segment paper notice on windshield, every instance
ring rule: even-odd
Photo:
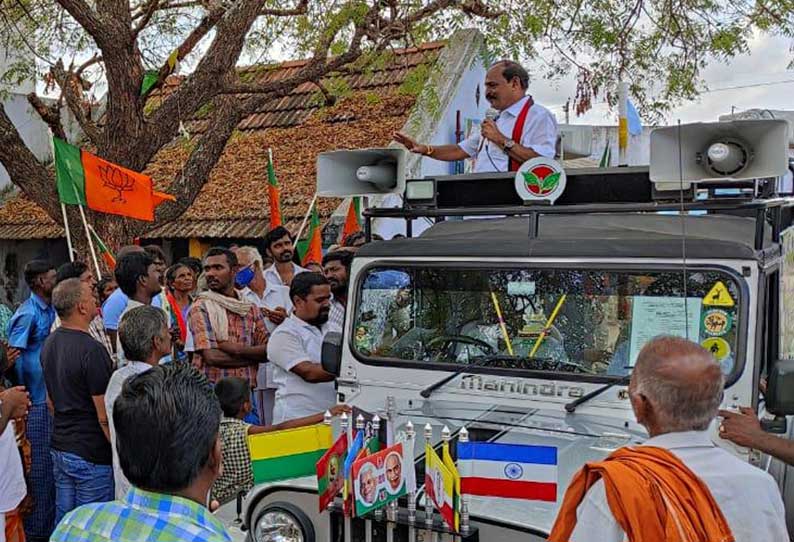
[[[632,313],[629,356],[629,365],[633,367],[640,351],[645,344],[655,337],[661,335],[671,335],[685,337],[698,343],[701,314],[702,298],[687,297],[686,311],[683,298],[643,296],[635,296],[632,301]]]

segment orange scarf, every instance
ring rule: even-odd
[[[586,464],[574,477],[566,492],[562,505],[548,540],[552,542],[568,542],[577,522],[577,509],[588,490],[599,478],[603,479],[608,505],[615,519],[631,542],[734,542],[734,537],[718,505],[705,484],[672,453],[665,449],[649,446],[619,448],[602,462]]]

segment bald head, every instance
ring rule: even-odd
[[[639,422],[646,426],[652,434],[696,430],[705,430],[716,415],[722,398],[724,379],[719,365],[709,352],[696,343],[678,337],[662,336],[652,340],[644,346],[637,359],[632,376],[630,387],[632,403]]]

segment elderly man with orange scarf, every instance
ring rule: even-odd
[[[735,457],[712,442],[708,429],[717,414],[723,393],[723,376],[718,364],[708,352],[695,343],[677,337],[659,337],[649,342],[640,352],[629,384],[629,397],[638,422],[646,428],[650,437],[643,445],[618,449],[602,462],[587,464],[576,474],[567,491],[549,540],[555,542],[775,542],[789,540],[783,503],[778,488],[769,474]]]

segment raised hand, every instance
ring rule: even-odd
[[[421,145],[419,144],[408,136],[401,132],[395,132],[393,135],[394,140],[401,144],[405,146],[409,151],[417,153],[424,154],[426,147],[425,145]]]

